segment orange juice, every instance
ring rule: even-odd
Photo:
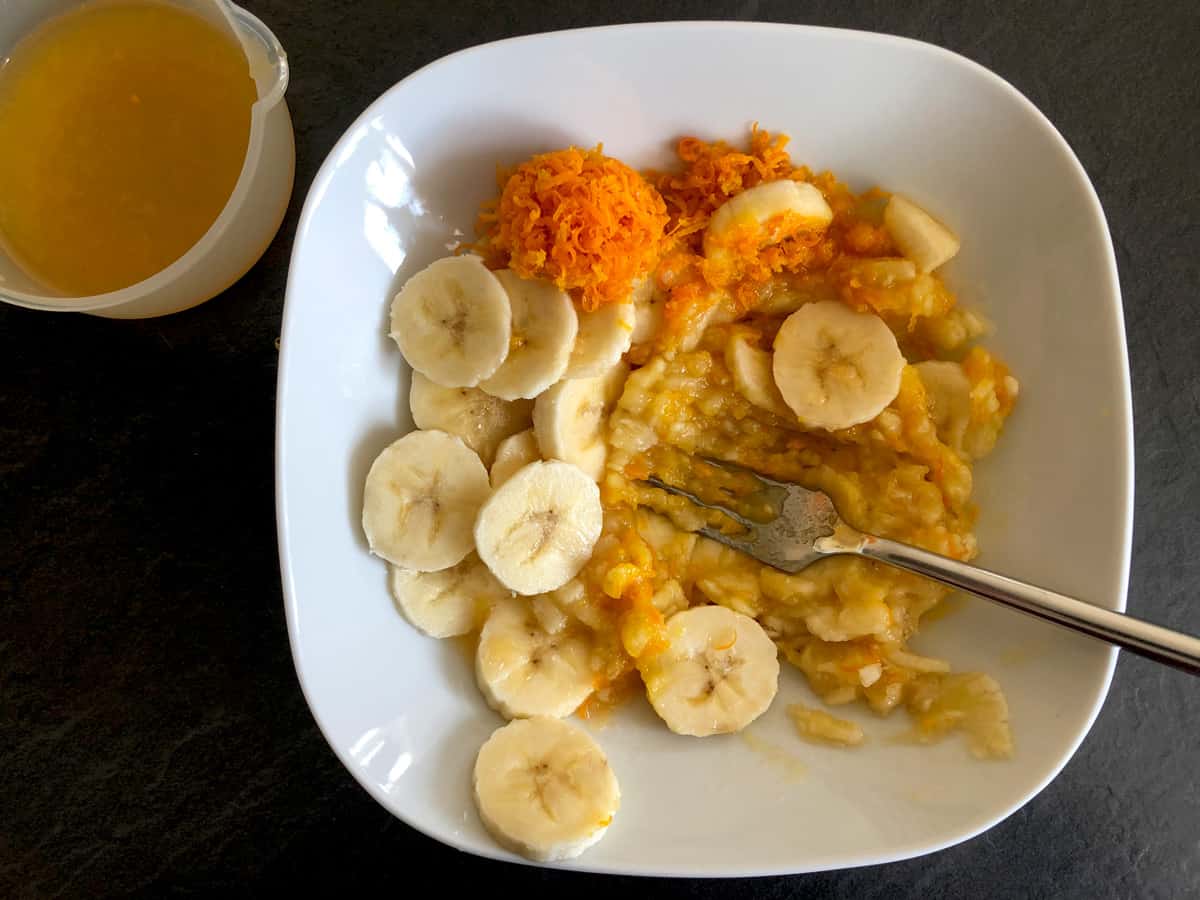
[[[193,246],[215,221],[233,191],[243,165],[257,93],[244,51],[228,34],[193,13],[154,0],[107,0],[83,5],[47,23],[20,41],[0,68],[0,239],[9,255],[39,283],[71,296],[98,294],[130,286],[166,268]]]

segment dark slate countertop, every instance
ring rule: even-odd
[[[325,154],[353,118],[384,89],[420,66],[453,50],[511,35],[620,21],[743,18],[862,28],[921,38],[964,54],[1006,77],[1050,117],[1078,154],[1105,206],[1120,266],[1133,377],[1137,453],[1136,514],[1130,609],[1169,626],[1200,631],[1200,251],[1200,6],[1191,2],[855,2],[532,2],[433,4],[390,0],[246,0],[289,49],[298,157],[296,191],[283,229],[258,265],[232,289],[200,308],[158,321],[122,322],[0,308],[0,894],[6,896],[237,895],[290,887],[343,896],[368,887],[401,894],[422,884],[590,895],[746,897],[1180,897],[1200,894],[1200,682],[1128,656],[1121,659],[1109,699],[1085,744],[1060,776],[1025,808],[981,837],[921,860],[843,872],[739,882],[636,882],[506,866],[458,854],[410,830],[375,804],[342,768],[318,732],[296,683],[285,628],[276,556],[272,462],[276,348],[289,251],[303,196]]]

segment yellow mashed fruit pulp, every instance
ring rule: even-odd
[[[911,652],[907,643],[950,590],[936,583],[872,561],[846,556],[827,558],[791,576],[692,532],[715,519],[687,502],[643,482],[649,474],[682,486],[725,476],[696,460],[712,457],[828,494],[849,526],[966,561],[977,555],[971,466],[990,451],[1016,399],[1017,383],[1001,362],[975,341],[986,331],[982,319],[960,307],[941,277],[905,258],[884,218],[890,195],[876,188],[858,195],[831,175],[794,166],[785,150],[786,138],[755,129],[745,150],[688,137],[678,144],[679,169],[644,176],[660,197],[641,213],[592,211],[595,222],[571,220],[555,245],[554,216],[538,215],[537,198],[576,191],[560,159],[535,169],[485,212],[480,253],[494,266],[516,265],[523,229],[530,242],[522,275],[548,277],[533,239],[556,247],[554,277],[566,278],[577,302],[588,275],[602,270],[604,231],[619,232],[625,217],[650,233],[656,253],[639,299],[637,339],[626,357],[634,366],[607,424],[608,457],[601,483],[604,531],[581,575],[547,597],[592,635],[597,692],[579,710],[585,718],[637,687],[639,666],[663,650],[665,621],[691,606],[717,604],[755,618],[825,705],[863,703],[882,716],[902,707],[913,717],[916,737],[929,740],[960,729],[978,756],[1003,757],[1012,753],[1006,703],[997,683],[986,674],[952,673],[947,663]],[[871,420],[837,431],[803,427],[795,417],[751,402],[739,389],[727,358],[735,339],[767,353],[784,318],[808,303],[832,300],[879,316],[893,332],[906,361],[895,398]],[[785,218],[731,232],[718,256],[703,234],[720,205],[748,189],[783,178],[816,187],[834,215],[819,228]],[[849,746],[862,741],[855,727],[823,711],[797,707],[792,714],[802,735]],[[625,264],[623,293],[602,279],[587,288],[587,309],[637,289]],[[936,360],[948,365],[962,396],[946,397],[944,380],[918,364]],[[505,248],[488,242],[503,230]]]

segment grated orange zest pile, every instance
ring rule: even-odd
[[[497,268],[506,266],[524,278],[546,278],[573,295],[586,310],[628,299],[635,280],[649,275],[666,248],[667,209],[661,195],[639,173],[619,161],[603,155],[600,147],[589,151],[572,147],[532,157],[503,178],[499,202],[481,213],[479,223],[483,238],[479,247],[489,265]]]

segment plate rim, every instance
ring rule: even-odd
[[[929,42],[893,34],[837,27],[750,21],[685,19],[572,28],[508,37],[463,48],[426,63],[383,91],[349,124],[325,156],[306,193],[293,240],[283,304],[278,372],[276,383],[274,468],[277,542],[286,621],[294,668],[305,702],[324,740],[355,781],[387,812],[420,833],[454,849],[484,858],[529,866],[579,872],[655,877],[754,877],[821,872],[897,862],[935,853],[979,836],[1023,808],[1057,778],[1090,733],[1108,697],[1118,655],[1117,647],[1108,647],[1102,680],[1084,725],[1045,777],[979,826],[942,841],[917,843],[844,860],[748,868],[733,866],[699,869],[590,865],[586,856],[561,863],[539,863],[510,853],[498,846],[477,846],[458,839],[453,833],[419,823],[387,803],[384,795],[337,746],[312,699],[300,654],[295,590],[288,548],[287,499],[281,478],[287,453],[284,437],[291,358],[286,346],[296,317],[289,312],[296,287],[294,273],[302,241],[347,143],[385,101],[415,79],[470,55],[499,46],[541,42],[568,36],[631,31],[770,32],[829,34],[865,42],[901,46],[963,66],[997,86],[1035,117],[1069,162],[1103,231],[1106,271],[1116,305],[1115,328],[1119,342],[1120,394],[1118,400],[1125,439],[1120,449],[1124,464],[1123,518],[1120,537],[1121,555],[1116,610],[1127,610],[1133,534],[1135,469],[1132,391],[1124,306],[1111,231],[1095,186],[1067,140],[1043,112],[1009,81],[985,66],[961,54]]]

